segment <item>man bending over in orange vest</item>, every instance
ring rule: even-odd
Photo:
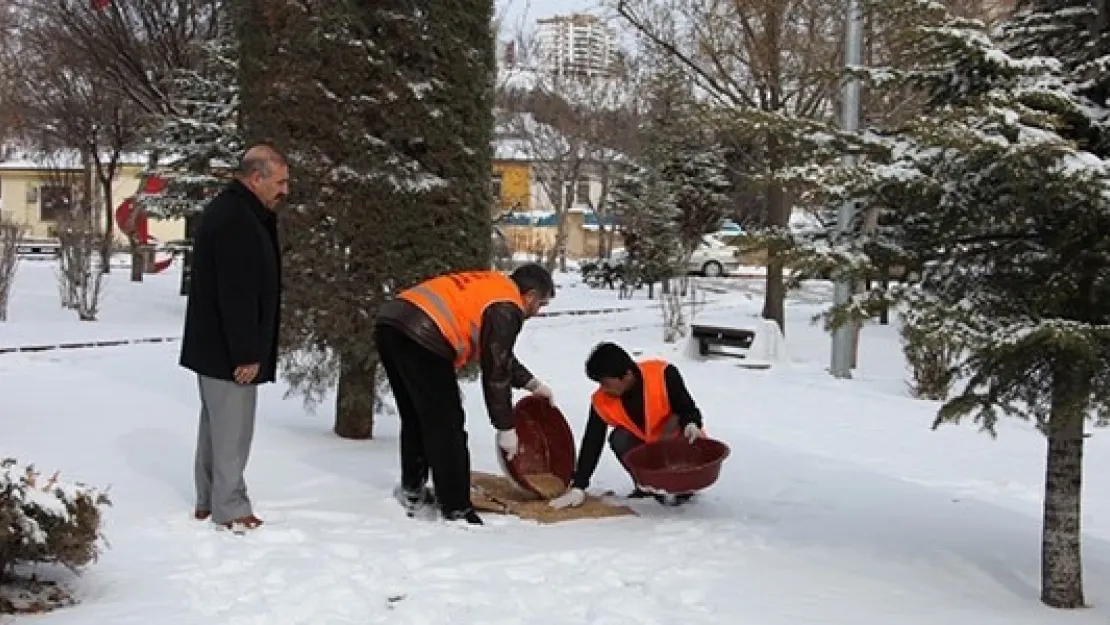
[[[524,388],[551,401],[553,392],[516,359],[513,349],[524,320],[535,315],[555,293],[551,274],[537,264],[522,265],[509,276],[495,271],[470,271],[441,275],[406,290],[382,306],[374,328],[375,344],[396,401],[400,419],[401,484],[393,492],[412,517],[418,507],[438,504],[444,519],[482,525],[470,499],[470,459],[457,371],[474,359],[480,363],[483,392],[489,416],[497,432],[496,442],[510,459],[519,449],[512,416],[512,388]],[[426,486],[430,470],[434,492]]]
[[[586,498],[585,491],[596,468],[609,426],[614,428],[608,438],[610,447],[625,470],[632,474],[622,457],[636,446],[670,436],[682,435],[691,442],[702,436],[702,416],[686,387],[678,368],[660,359],[648,359],[637,362],[623,349],[614,343],[602,342],[594,348],[586,361],[586,374],[600,386],[592,395],[590,413],[580,449],[572,486],[565,494],[551,501],[549,505],[555,508],[577,507],[583,504]],[[661,503],[681,504],[690,499],[689,494],[668,498],[658,494],[653,496]],[[650,495],[637,485],[629,497],[640,498]]]

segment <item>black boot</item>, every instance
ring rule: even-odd
[[[469,509],[446,512],[443,514],[445,520],[452,522],[456,522],[463,521],[468,524],[475,525],[484,525],[483,521],[473,508],[467,508]]]
[[[691,500],[694,495],[693,493],[684,493],[686,494],[674,495],[654,495],[654,497],[659,504],[666,506],[679,506]]]
[[[405,508],[407,516],[413,517],[417,511],[421,508],[435,505],[436,501],[435,494],[429,487],[425,486],[416,491],[408,489],[398,485],[394,490],[394,496],[401,504]]]

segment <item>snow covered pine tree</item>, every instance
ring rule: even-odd
[[[678,257],[681,250],[677,224],[679,214],[671,188],[665,181],[659,168],[649,165],[642,165],[619,177],[614,185],[611,209],[616,220],[624,232],[627,255],[624,270],[624,282],[631,287],[647,284],[649,298],[654,296],[654,284],[670,278],[674,271],[674,259]]]
[[[1110,108],[1106,105],[1110,82],[1107,34],[1091,27],[1097,12],[1086,0],[1019,2],[1019,12],[990,33],[982,23],[953,17],[938,3],[921,0],[887,0],[882,4],[920,12],[919,27],[912,32],[917,62],[910,70],[876,69],[871,75],[884,80],[895,77],[899,86],[912,85],[927,96],[927,114],[888,137],[889,161],[865,165],[857,191],[864,204],[891,211],[903,249],[924,263],[919,284],[898,294],[906,303],[942,321],[938,331],[956,339],[963,350],[959,362],[966,383],[940,409],[935,427],[970,415],[993,434],[1000,414],[1033,419],[1047,437],[1041,600],[1052,607],[1072,608],[1084,606],[1080,538],[1082,465],[1085,420],[1093,416],[1103,425],[1110,414],[1110,222]]]
[[[282,325],[283,375],[310,405],[336,392],[335,433],[343,438],[372,438],[375,409],[382,408],[383,387],[371,329],[380,305],[395,291],[448,270],[490,266],[491,147],[494,51],[491,0],[447,0],[415,4],[399,0],[335,0],[327,2],[289,3],[236,0],[242,47],[244,136],[271,139],[289,155],[292,177],[289,207],[281,216],[285,264]]]
[[[166,184],[157,193],[145,193],[142,186],[136,197],[142,210],[154,217],[165,219],[185,218],[186,238],[190,238],[193,219],[227,181],[215,172],[235,166],[244,144],[238,126],[239,107],[238,44],[225,4],[221,4],[213,9],[220,11],[215,36],[198,40],[191,46],[197,60],[194,66],[175,69],[167,93],[166,109],[156,119],[157,128],[150,135],[149,149],[158,158],[145,174],[163,179]],[[180,294],[186,294],[191,254],[186,253]]]

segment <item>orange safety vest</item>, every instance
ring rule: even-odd
[[[458,369],[467,364],[478,352],[483,313],[490,304],[497,302],[512,302],[523,311],[524,305],[518,286],[508,276],[496,271],[470,271],[447,274],[433,278],[401,292],[398,297],[417,306],[431,318],[455,352],[454,366]]]
[[[608,426],[627,429],[647,444],[662,438],[668,421],[672,415],[671,408],[666,389],[664,372],[668,364],[665,360],[651,359],[637,363],[641,374],[644,396],[644,429],[640,429],[625,411],[620,398],[609,395],[599,389],[592,394],[592,408]]]

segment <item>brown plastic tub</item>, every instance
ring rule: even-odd
[[[564,490],[572,481],[576,458],[576,453],[572,430],[560,410],[541,397],[525,396],[514,405],[514,422],[519,441],[518,454],[510,461],[506,461],[501,450],[497,449],[498,458],[505,473],[517,487],[543,498],[547,498],[539,484],[532,483],[528,476],[537,475],[557,476],[564,484]]]
[[[717,481],[722,464],[730,454],[730,448],[723,442],[708,438],[698,438],[692,444],[683,438],[663,440],[639,446],[626,453],[623,459],[632,472],[638,484],[642,487],[675,495],[691,493],[705,489]]]

